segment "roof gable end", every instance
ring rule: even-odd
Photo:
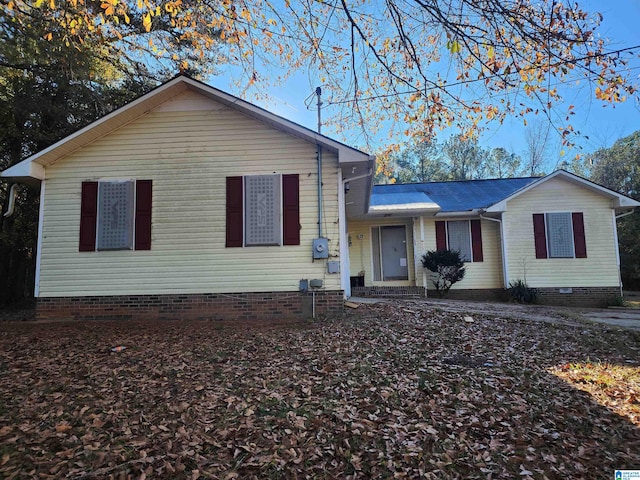
[[[486,208],[486,212],[495,213],[506,211],[508,202],[528,191],[537,187],[552,179],[557,178],[567,181],[582,188],[589,190],[612,200],[613,209],[635,208],[640,206],[640,203],[632,198],[571,173],[560,169],[527,185],[501,200]]]
[[[283,131],[310,143],[317,144],[326,149],[338,154],[339,163],[370,162],[371,158],[368,154],[318,133],[234,96],[186,76],[181,75],[157,87],[148,93],[102,117],[59,141],[2,172],[0,176],[8,177],[44,179],[43,168],[125,125],[185,92],[191,90],[279,130]]]

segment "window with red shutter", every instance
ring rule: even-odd
[[[82,182],[79,251],[114,250],[124,249],[149,250],[151,246],[151,222],[152,180],[140,180],[136,181],[114,181]],[[134,190],[135,192],[135,213],[134,209]],[[133,241],[135,231],[135,246]]]
[[[483,252],[481,228],[480,220],[457,220],[455,221],[435,221],[436,237],[436,250],[440,251],[448,249],[459,251],[463,260],[467,262],[483,262]]]
[[[300,245],[300,219],[299,174],[286,174],[284,175],[261,175],[226,177],[226,246],[230,247],[278,245]],[[282,222],[280,222],[280,215],[282,211]]]

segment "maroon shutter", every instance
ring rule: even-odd
[[[135,250],[151,250],[151,231],[152,209],[152,180],[136,180],[136,201],[135,224]]]
[[[226,247],[243,247],[243,176],[226,177]]]
[[[572,215],[573,230],[575,251],[575,258],[587,258],[586,241],[585,236],[583,216],[583,212],[573,212]]]
[[[481,236],[481,220],[470,220],[471,228],[472,252],[473,262],[483,262],[482,234]]]
[[[96,243],[96,234],[97,208],[98,182],[82,182],[81,199],[81,212],[80,221],[79,244],[79,251],[95,251]]]
[[[436,250],[438,251],[447,250],[446,233],[446,226],[445,221],[435,221],[436,233]]]
[[[547,258],[546,235],[544,214],[533,214],[534,237],[536,258],[542,259]]]
[[[298,174],[282,175],[283,195],[283,245],[300,245],[300,224],[299,201],[299,178]]]

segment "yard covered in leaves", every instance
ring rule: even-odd
[[[408,307],[389,305],[364,306],[340,319],[277,324],[237,325],[215,322],[150,322],[0,323],[0,478],[16,478],[370,478],[612,478],[614,469],[640,469],[640,337],[636,333],[589,324],[579,328],[560,325],[449,313],[417,304]],[[116,344],[127,348],[120,352],[110,352]]]

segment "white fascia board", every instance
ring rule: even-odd
[[[473,210],[454,212],[439,212],[434,216],[437,217],[474,217],[479,216],[481,212],[477,209],[473,209]]]
[[[32,178],[38,180],[45,180],[45,168],[41,165],[30,160],[31,159],[27,159],[1,172],[0,176],[10,178],[14,178],[18,179],[23,178]]]
[[[368,213],[373,214],[385,214],[394,213],[398,214],[409,213],[434,213],[440,210],[440,206],[435,203],[429,202],[427,203],[414,203],[404,204],[382,205],[370,206]]]

